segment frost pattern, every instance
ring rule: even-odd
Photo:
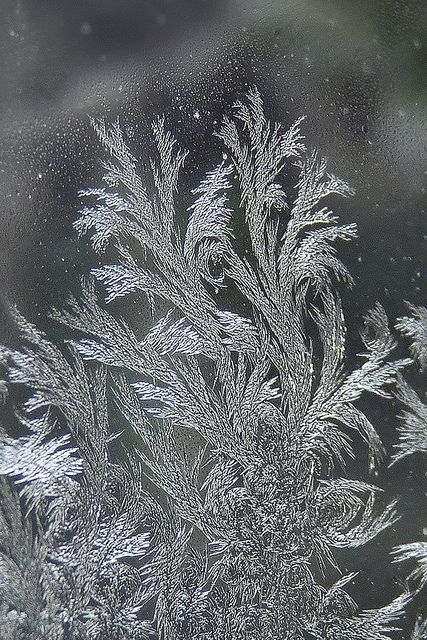
[[[415,627],[411,636],[411,640],[424,640],[427,636],[427,620],[421,621],[423,620],[417,620],[415,626]]]
[[[397,520],[395,504],[383,505],[378,486],[345,477],[345,462],[353,455],[352,438],[357,435],[366,442],[370,472],[383,459],[384,449],[373,425],[357,405],[363,393],[385,397],[406,360],[390,361],[394,345],[383,308],[378,304],[364,318],[362,364],[351,372],[345,366],[345,327],[336,281],[352,284],[351,276],[336,254],[336,241],[349,241],[357,235],[354,224],[341,224],[331,209],[331,196],[349,197],[352,191],[344,181],[327,172],[326,162],[315,152],[306,152],[298,121],[287,130],[267,120],[259,92],[254,89],[225,117],[217,136],[227,152],[194,190],[186,226],[177,211],[176,196],[186,155],[160,118],[152,125],[157,154],[151,162],[150,176],[143,179],[118,122],[95,121],[94,128],[106,153],[104,186],[81,192],[87,203],[74,227],[81,236],[88,235],[94,251],[109,257],[83,281],[81,297],[70,297],[64,310],[51,313],[73,336],[60,349],[16,312],[23,348],[1,350],[8,385],[24,386],[31,393],[17,413],[23,435],[16,439],[1,431],[2,510],[1,515],[1,625],[5,638],[90,639],[300,640],[307,637],[332,640],[387,640],[410,597],[406,593],[379,609],[359,612],[347,589],[355,573],[331,582],[331,570],[339,570],[334,549],[364,546]],[[106,310],[110,302],[143,294],[152,312],[151,327],[133,326]],[[218,292],[225,286],[246,312],[220,308]],[[235,237],[244,228],[250,246],[246,256],[238,252]],[[105,305],[97,297],[97,283],[105,292]]]
[[[411,339],[411,344],[410,349],[413,356],[418,362],[421,370],[424,370],[427,366],[427,309],[424,307],[417,307],[408,303],[407,306],[411,312],[411,316],[402,317],[398,321],[396,326],[403,334]]]
[[[408,456],[427,453],[427,405],[407,383],[402,376],[398,377],[397,397],[405,408],[401,416],[401,426],[399,430],[399,442],[396,447],[397,450],[393,462],[397,462]],[[421,371],[425,371],[427,348],[427,309],[423,307],[415,307],[408,304],[412,316],[399,319],[396,326],[406,336],[410,337],[412,341],[410,348],[420,367]],[[416,581],[419,590],[427,584],[427,542],[421,541],[400,545],[394,549],[395,562],[412,562],[413,568],[409,576]],[[426,637],[427,631],[427,620],[417,622],[413,637],[417,639]]]

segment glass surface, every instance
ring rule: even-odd
[[[376,303],[383,305],[397,347],[388,357],[385,337],[377,360],[413,359],[400,369],[409,386],[425,399],[427,323],[405,304],[426,307],[425,123],[426,4],[420,0],[292,1],[288,0],[55,1],[1,3],[0,165],[1,351],[3,404],[0,431],[0,471],[21,497],[17,507],[3,484],[3,512],[21,511],[25,524],[0,522],[0,638],[242,638],[424,638],[420,620],[425,615],[426,554],[420,575],[410,575],[416,560],[396,562],[395,547],[417,541],[427,545],[426,486],[427,425],[422,410],[417,451],[401,458],[405,411],[415,411],[391,372],[381,370],[370,394],[355,385],[348,398],[370,420],[384,445],[384,456],[369,456],[369,426],[342,424],[329,404],[313,409],[316,391],[330,375],[329,393],[344,383],[325,369],[325,344],[332,341],[341,316],[336,306],[323,344],[314,307],[327,314],[329,295],[341,298],[346,330],[343,376],[360,369],[367,347],[359,338],[366,312],[376,307],[368,344],[381,324]],[[117,323],[109,328],[119,347],[106,355],[87,341],[106,346],[102,316],[95,313],[89,321],[58,322],[51,311],[69,309],[69,294],[82,301],[82,277],[87,284],[96,269],[95,303]],[[15,315],[14,306],[60,349],[53,359],[64,380],[55,391],[53,378],[35,368],[34,381],[16,354],[41,347],[25,341],[29,331]],[[343,477],[377,486],[376,515],[396,498],[396,519],[361,546],[352,547],[375,491],[353,484],[351,498],[336,484],[325,498],[321,483]],[[167,558],[176,560],[156,583],[150,563],[160,559],[154,508],[174,520]],[[373,625],[358,631],[360,612],[387,606],[408,589],[412,593],[381,636]],[[279,256],[299,195],[307,206],[296,232],[312,242],[282,261],[283,281]],[[301,180],[311,181],[326,157],[330,195],[317,206],[315,192],[301,194]],[[277,480],[274,470],[300,437],[302,427],[313,430],[306,459],[300,447]],[[15,594],[3,555],[27,570],[28,589]],[[126,379],[140,413],[137,430],[122,407],[126,393],[116,385]],[[332,448],[336,432],[342,434],[343,469],[337,457],[314,453],[316,437]],[[414,335],[394,327],[402,316],[415,317],[420,358],[410,346]],[[127,536],[112,550],[101,535],[127,521]],[[77,504],[98,505],[85,525],[82,512],[72,513],[72,491],[79,493]],[[140,488],[123,481],[127,473],[151,498],[137,514],[126,501],[138,503]],[[355,513],[341,532],[349,545],[337,543],[338,510]],[[46,399],[28,416],[22,407],[34,389]],[[60,353],[76,376],[75,396],[66,397],[67,380]],[[122,197],[91,214],[86,208],[104,204],[101,188]],[[174,185],[173,156],[181,149],[188,152]],[[88,591],[74,602],[72,582],[78,574]],[[30,426],[27,420],[44,419],[48,408],[53,422],[49,428]],[[133,273],[104,270],[111,264],[139,265]],[[347,229],[322,236],[321,228],[337,229],[329,207]],[[20,449],[36,432],[44,449]],[[245,415],[238,385],[244,378],[248,397]],[[120,331],[129,326],[136,341],[129,348]],[[351,578],[339,591],[326,593],[344,574]],[[60,439],[65,460],[46,450]],[[307,407],[302,401],[306,374],[312,385]],[[283,141],[268,153],[278,122]],[[344,346],[340,336],[327,352],[332,359]],[[90,435],[82,433],[91,410],[95,426]],[[10,546],[12,539],[23,541],[18,560]],[[103,551],[110,571],[103,574],[97,563]],[[64,406],[80,398],[82,407],[70,414]],[[200,468],[190,482],[190,468],[200,454]],[[108,408],[108,425],[103,433],[104,394]],[[336,257],[347,267],[354,285],[335,261]],[[44,593],[38,571],[52,587]],[[158,433],[148,437],[144,420]],[[234,433],[227,440],[222,419]],[[238,144],[227,126],[236,126]],[[309,407],[315,417],[307,428]],[[84,452],[87,442],[98,454]],[[189,503],[179,506],[186,490]],[[98,465],[98,476],[86,471]],[[355,601],[355,613],[344,591]]]

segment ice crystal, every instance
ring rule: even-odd
[[[397,450],[393,461],[397,463],[408,456],[419,455],[427,455],[427,405],[399,374],[398,378],[397,397],[405,408],[401,416],[401,425],[399,431],[399,443],[395,446]],[[421,371],[425,370],[427,349],[427,309],[423,307],[416,307],[408,305],[413,316],[398,319],[397,327],[404,335],[410,337],[412,341],[410,349],[420,366]],[[413,567],[409,577],[415,580],[418,590],[427,584],[427,541],[417,541],[397,546],[394,550],[395,562],[411,562]],[[425,638],[427,631],[427,620],[417,622],[412,638]]]
[[[379,609],[359,612],[347,589],[355,574],[334,582],[328,576],[339,568],[334,549],[364,546],[397,520],[395,505],[381,505],[378,486],[345,477],[345,461],[353,456],[353,434],[366,441],[370,471],[383,459],[384,450],[375,428],[357,403],[365,392],[389,398],[389,388],[406,362],[390,360],[394,346],[384,310],[378,303],[365,317],[361,366],[349,372],[345,358],[345,328],[337,281],[351,284],[351,276],[335,252],[337,241],[349,241],[357,235],[354,224],[341,224],[331,208],[334,197],[353,194],[346,182],[327,172],[326,160],[306,149],[298,120],[287,130],[267,119],[259,92],[253,88],[224,120],[218,132],[222,159],[195,188],[186,224],[175,202],[186,155],[160,118],[152,125],[157,154],[151,162],[151,178],[142,178],[119,123],[93,122],[106,156],[104,186],[83,190],[84,206],[74,228],[89,239],[95,252],[116,258],[96,268],[82,282],[81,296],[69,298],[63,310],[51,313],[70,332],[70,340],[60,349],[16,312],[23,348],[1,350],[8,385],[24,385],[31,394],[17,414],[23,434],[15,439],[5,430],[1,435],[2,510],[1,531],[1,625],[7,638],[215,640],[296,640],[308,637],[333,640],[386,640],[410,597],[406,593]],[[146,297],[153,319],[147,329],[107,311],[108,303],[132,296]],[[217,292],[224,287],[245,302],[246,315],[219,306]],[[235,239],[242,211],[250,250],[244,258]]]

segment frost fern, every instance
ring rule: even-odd
[[[25,434],[16,440],[2,433],[0,469],[20,491],[22,504],[34,509],[35,531],[18,514],[12,526],[26,536],[32,583],[27,595],[17,592],[18,577],[5,561],[4,573],[14,586],[1,613],[9,637],[119,639],[271,640],[275,639],[386,640],[409,598],[406,594],[379,609],[360,612],[345,588],[355,575],[332,581],[330,572],[338,570],[334,549],[364,546],[397,520],[395,505],[381,505],[378,486],[345,478],[345,461],[353,456],[352,439],[356,434],[366,442],[371,472],[385,455],[374,426],[357,404],[365,392],[389,398],[389,388],[406,361],[390,361],[394,345],[383,308],[378,304],[365,317],[361,366],[349,372],[345,363],[345,326],[336,281],[351,284],[351,276],[336,254],[336,243],[356,237],[355,225],[341,224],[331,208],[332,197],[352,195],[346,182],[327,172],[326,160],[306,150],[298,121],[287,130],[267,120],[258,90],[251,90],[224,120],[216,135],[227,152],[195,189],[185,225],[175,206],[179,177],[187,155],[159,118],[152,127],[157,153],[151,164],[151,179],[143,180],[118,122],[95,121],[94,128],[106,153],[104,187],[82,191],[86,204],[74,226],[81,236],[87,235],[95,252],[117,257],[92,271],[78,299],[70,297],[64,309],[51,314],[73,334],[66,348],[60,350],[16,313],[23,345],[21,350],[3,349],[8,384],[25,385],[32,393],[18,414]],[[141,293],[153,315],[151,327],[144,331],[107,311],[108,303]],[[224,286],[245,302],[246,316],[218,306],[218,291]],[[234,241],[241,210],[250,246],[245,258]],[[5,523],[1,534],[11,540],[5,558],[15,553],[11,524]],[[96,283],[104,290],[107,306],[98,299]],[[18,512],[18,498],[5,496]],[[34,613],[27,632],[29,606]],[[299,173],[294,187],[288,177]]]
[[[392,463],[399,462],[406,457],[421,454],[425,456],[427,452],[427,405],[408,384],[403,377],[398,377],[397,397],[405,408],[401,416],[401,425],[399,429],[399,440]],[[401,332],[412,340],[410,350],[419,365],[421,372],[425,370],[427,349],[427,309],[423,307],[408,306],[413,315],[406,317],[400,318],[396,325]],[[418,591],[427,585],[427,541],[418,541],[397,546],[394,550],[395,562],[412,562],[413,568],[408,578],[415,580]],[[419,620],[413,634],[413,638],[425,638],[427,631],[427,620]]]

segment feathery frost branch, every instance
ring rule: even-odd
[[[399,441],[396,447],[396,452],[393,458],[393,464],[409,456],[427,453],[427,404],[421,400],[417,393],[410,387],[403,377],[399,375],[396,396],[405,408],[401,415],[401,424],[399,428]],[[419,363],[422,372],[425,368],[427,349],[427,308],[408,305],[413,315],[409,317],[400,318],[396,325],[404,335],[412,338],[410,350],[414,357]],[[409,561],[416,564],[409,576],[417,582],[421,587],[427,584],[427,542],[421,541],[397,546],[393,551],[396,563]],[[414,631],[415,637],[425,629],[425,625],[418,625],[418,630]]]
[[[218,162],[194,189],[186,222],[177,210],[176,196],[187,155],[161,118],[152,125],[156,152],[143,179],[119,123],[92,122],[105,153],[103,186],[80,192],[86,203],[74,225],[80,236],[88,235],[94,251],[112,258],[83,280],[79,298],[70,297],[61,311],[54,310],[51,317],[65,325],[70,339],[59,348],[16,312],[22,348],[1,350],[6,385],[24,387],[30,395],[16,415],[22,429],[17,439],[7,427],[0,432],[0,468],[5,505],[14,522],[4,515],[1,569],[7,591],[0,613],[7,638],[201,640],[302,640],[307,637],[354,640],[385,640],[395,628],[409,597],[406,593],[385,607],[359,612],[349,592],[355,574],[332,581],[339,568],[334,549],[364,546],[397,520],[395,504],[381,506],[375,485],[345,477],[345,462],[354,456],[353,437],[358,436],[367,444],[368,470],[372,471],[384,458],[384,448],[374,426],[357,403],[365,393],[389,398],[391,386],[408,360],[392,361],[394,345],[384,310],[378,303],[366,316],[360,365],[349,371],[345,356],[345,324],[336,282],[352,285],[352,278],[338,256],[339,241],[351,241],[357,233],[354,224],[341,224],[332,209],[337,198],[351,196],[352,190],[344,181],[327,172],[327,161],[304,147],[300,118],[288,130],[268,120],[259,91],[252,88],[224,119],[217,136],[227,151],[227,161]],[[109,311],[107,304],[142,292],[153,314],[150,328],[136,326]],[[239,200],[251,247],[246,258],[234,240],[235,202]],[[220,287],[241,292],[246,316],[218,304]],[[28,564],[28,590],[17,595],[23,556]],[[295,186],[290,181],[296,169],[299,174]],[[106,298],[99,300],[97,285]]]

